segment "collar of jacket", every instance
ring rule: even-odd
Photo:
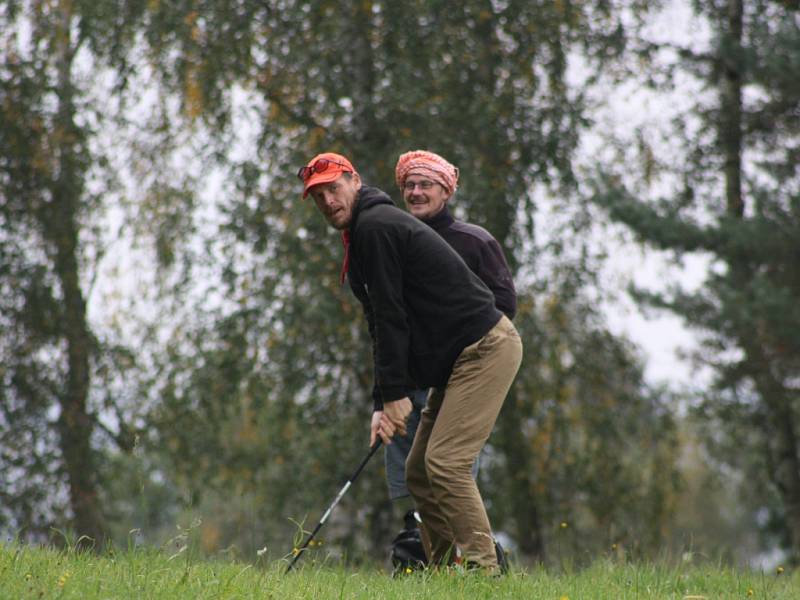
[[[426,224],[435,230],[438,231],[445,229],[455,222],[455,220],[449,212],[447,203],[445,204],[440,212],[429,219],[420,219]]]

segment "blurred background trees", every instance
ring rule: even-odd
[[[708,552],[739,543],[734,527],[705,526],[698,503],[731,501],[719,472],[765,484],[736,501],[727,524],[746,513],[766,538],[730,559],[742,561],[793,537],[794,423],[797,389],[797,208],[796,135],[797,10],[782,3],[721,4],[695,16],[711,28],[707,48],[669,48],[647,37],[646,25],[660,7],[651,3],[547,3],[466,1],[456,10],[447,2],[184,2],[0,3],[2,50],[0,101],[0,257],[2,384],[0,471],[9,483],[0,494],[0,527],[27,539],[68,523],[78,535],[161,542],[192,522],[203,551],[237,553],[251,560],[265,546],[273,559],[285,554],[305,517],[312,522],[367,447],[371,366],[367,332],[356,301],[338,284],[339,240],[299,195],[298,167],[319,150],[347,153],[366,180],[398,198],[392,171],[398,154],[419,147],[442,153],[462,170],[454,212],[489,229],[504,246],[520,292],[518,323],[526,348],[524,362],[484,457],[481,484],[494,523],[524,561],[589,560],[606,551],[657,557],[701,538]],[[707,282],[697,294],[636,292],[639,299],[683,314],[689,323],[712,333],[704,360],[720,367],[717,385],[710,389],[656,388],[643,377],[644,358],[631,342],[611,332],[602,309],[612,292],[598,275],[610,250],[596,234],[597,206],[657,247],[717,254]],[[679,160],[621,139],[626,156],[598,155],[590,173],[576,167],[582,139],[592,134],[598,89],[624,82],[680,89],[683,72],[705,83],[696,108],[669,135],[689,134]],[[341,504],[327,530],[323,551],[381,561],[400,521],[393,515],[377,460]],[[541,207],[560,213],[560,219],[544,220]],[[758,448],[744,458],[736,447]]]
[[[700,92],[684,114],[677,116],[666,134],[678,149],[673,162],[656,157],[641,169],[630,169],[630,163],[600,175],[594,201],[608,209],[611,218],[630,227],[640,241],[670,252],[678,260],[694,252],[709,257],[709,273],[699,290],[685,290],[677,281],[665,293],[636,290],[641,303],[675,312],[700,332],[704,343],[696,359],[714,370],[714,382],[691,406],[709,434],[705,441],[718,462],[746,475],[742,481],[743,495],[751,497],[753,487],[766,491],[758,502],[765,533],[781,538],[795,557],[800,556],[800,427],[798,375],[800,348],[800,275],[798,268],[800,198],[798,194],[798,139],[800,92],[796,76],[799,57],[796,46],[800,29],[796,3],[729,0],[698,5],[697,9],[711,32],[706,44],[677,45],[642,39],[633,47],[646,66],[645,75],[652,85],[671,86],[682,84]]]
[[[103,512],[98,500],[97,456],[91,440],[97,427],[91,397],[93,379],[104,349],[87,318],[87,289],[103,251],[96,228],[101,222],[105,196],[115,185],[114,173],[107,173],[105,157],[91,145],[92,130],[103,123],[78,65],[79,55],[89,64],[97,58],[91,51],[104,43],[94,27],[102,27],[101,19],[86,18],[70,3],[10,3],[2,7],[2,102],[0,106],[0,165],[0,217],[3,225],[0,245],[3,335],[0,341],[2,356],[2,428],[3,520],[27,537],[47,533],[46,524],[68,506],[76,530],[97,540],[104,537]]]

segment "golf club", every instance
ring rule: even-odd
[[[307,538],[301,547],[296,551],[294,556],[287,568],[285,574],[289,572],[329,517],[335,507],[359,475],[364,467],[381,445],[381,440],[379,437],[371,447],[369,452],[359,465],[355,471],[344,485],[328,508],[315,528]]]

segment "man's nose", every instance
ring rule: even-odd
[[[331,192],[327,190],[322,190],[322,202],[324,206],[329,207],[331,206],[334,200],[334,196]]]

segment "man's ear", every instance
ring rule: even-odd
[[[360,190],[362,186],[362,181],[359,174],[355,171],[353,174],[353,180],[355,184],[356,190]]]

